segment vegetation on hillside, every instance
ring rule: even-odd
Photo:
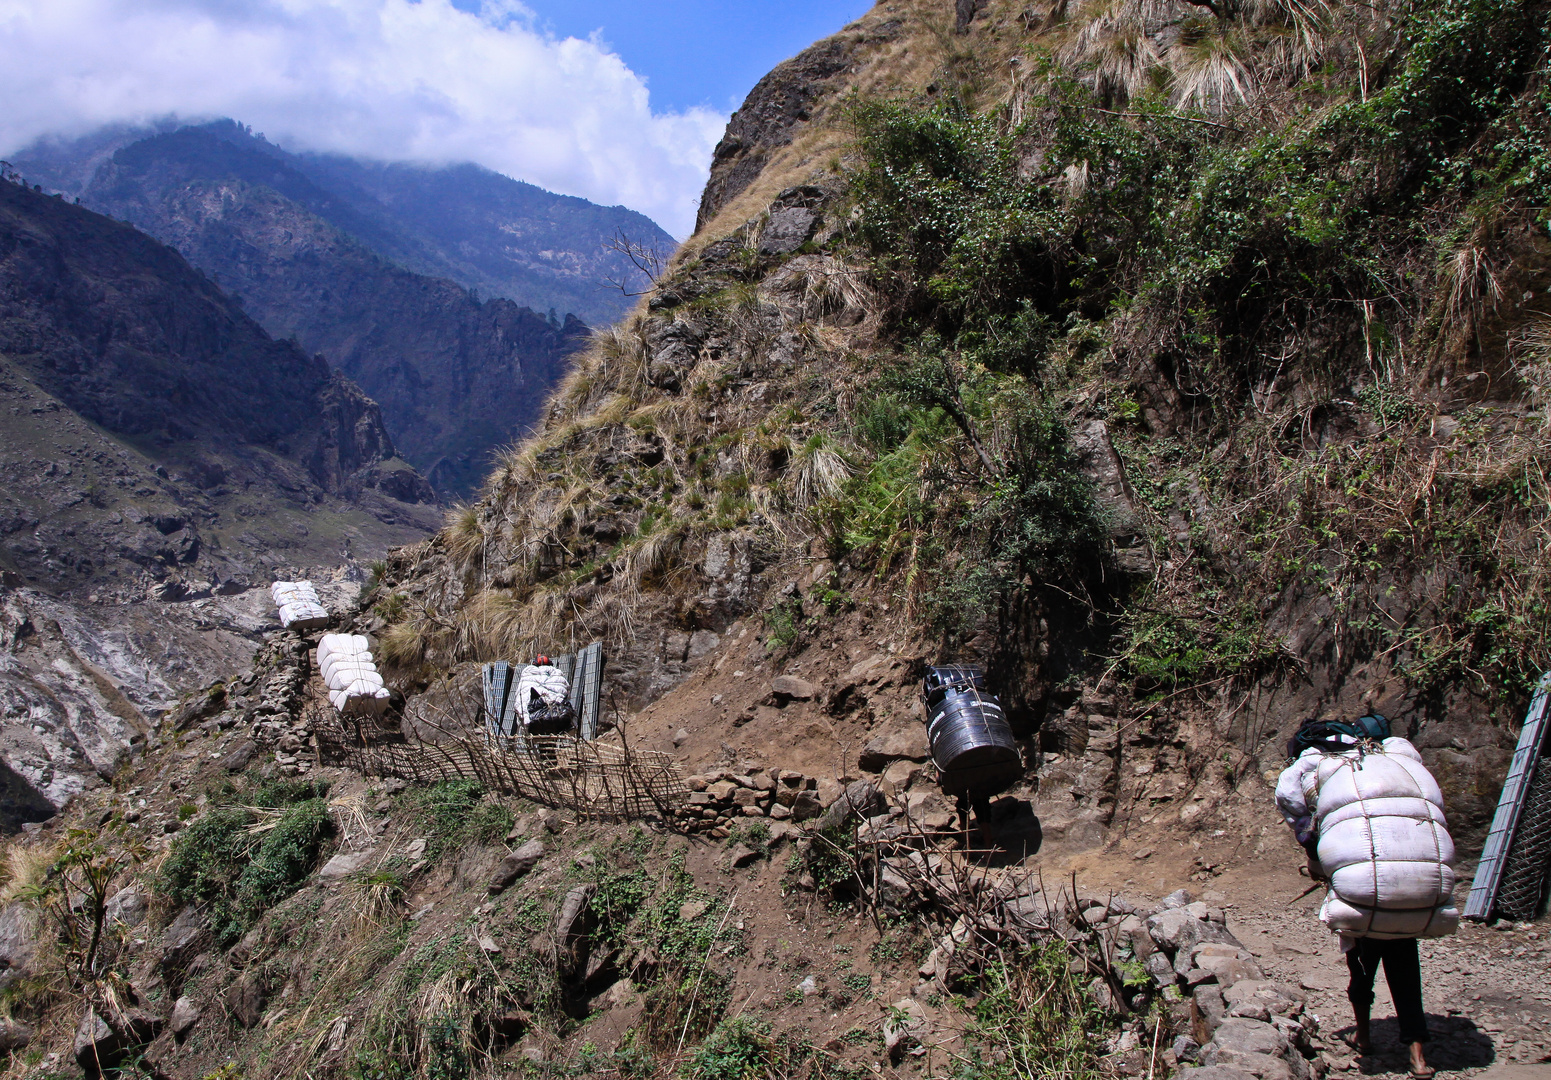
[[[1457,685],[1517,696],[1549,660],[1544,388],[1551,377],[1551,310],[1540,295],[1548,180],[1544,13],[1509,0],[1368,6],[1291,3],[1192,5],[1131,1],[1029,9],[1009,82],[948,39],[930,93],[853,99],[846,112],[854,136],[827,219],[842,224],[791,257],[760,258],[757,220],[665,277],[653,307],[602,333],[552,403],[546,427],[495,470],[486,493],[439,541],[466,570],[470,599],[460,606],[408,605],[384,650],[398,664],[498,654],[566,634],[623,636],[667,608],[710,536],[735,533],[757,567],[812,536],[905,600],[911,616],[949,641],[1055,613],[1090,625],[1098,651],[1060,662],[1121,664],[1145,691],[1220,688],[1328,662],[1337,673],[1379,657],[1436,704]],[[1159,573],[1128,583],[1105,562],[1106,518],[1073,464],[1069,425],[1101,418],[1126,465]],[[773,644],[787,644],[820,614],[772,604]],[[1292,609],[1318,612],[1329,636],[1290,637]]]
[[[1547,664],[1547,495],[1543,372],[1546,317],[1533,301],[1544,250],[1547,134],[1544,17],[1522,3],[1463,1],[1402,8],[1341,48],[1389,57],[1381,70],[1311,67],[1296,96],[1253,103],[1235,88],[1286,81],[1284,39],[1257,43],[1249,30],[1279,10],[1281,27],[1319,56],[1342,13],[1293,5],[1217,9],[1205,30],[1223,51],[1215,90],[1159,59],[1121,91],[1105,74],[1112,57],[1084,44],[1103,16],[1031,46],[1026,76],[1003,107],[976,113],[964,98],[856,102],[858,239],[874,251],[905,360],[879,376],[887,390],[926,356],[942,397],[957,385],[1011,384],[1040,401],[1106,417],[1152,513],[1153,546],[1169,572],[1119,606],[1122,654],[1141,681],[1165,687],[1249,675],[1296,661],[1264,620],[1291,597],[1329,612],[1338,664],[1389,653],[1413,682],[1432,690],[1468,674],[1514,694]],[[976,477],[984,506],[998,505],[1004,480],[990,467]],[[1165,18],[1166,5],[1126,7],[1141,20]]]

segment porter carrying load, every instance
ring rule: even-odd
[[[367,638],[359,635],[329,634],[323,636],[317,648],[317,660],[324,680],[329,690],[330,701],[343,716],[379,716],[386,710],[389,694],[374,663]]]
[[[1455,932],[1460,916],[1453,902],[1455,853],[1446,823],[1441,790],[1410,741],[1388,735],[1388,723],[1374,715],[1352,724],[1336,721],[1316,721],[1304,725],[1289,748],[1299,755],[1280,776],[1276,791],[1277,808],[1311,856],[1311,874],[1328,880],[1331,888],[1319,916],[1330,929],[1346,938],[1404,938],[1444,936]]]
[[[545,656],[539,656],[532,665],[525,666],[518,679],[516,689],[516,708],[522,724],[528,735],[558,735],[566,733],[573,729],[576,713],[570,701],[571,689],[569,679]]]
[[[552,659],[540,656],[541,664],[530,665],[499,661],[484,664],[482,677],[486,728],[492,737],[521,740],[527,734],[565,734],[573,731],[583,742],[597,738],[601,719],[603,655],[602,644],[596,641],[574,654],[563,654]],[[530,675],[535,668],[546,669]]]
[[[275,581],[271,587],[271,596],[279,611],[279,617],[283,627],[301,632],[327,627],[330,617],[328,611],[322,606],[312,582],[304,580],[297,582]]]
[[[926,711],[930,749],[944,792],[978,807],[1018,780],[1022,773],[1022,759],[999,700],[987,691],[983,670],[974,666],[943,666],[929,668],[923,681],[922,693]]]

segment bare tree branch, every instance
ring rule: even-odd
[[[624,256],[646,278],[648,285],[646,289],[633,290],[631,286],[635,283],[623,278],[604,278],[608,285],[627,296],[640,296],[650,292],[665,271],[668,256],[661,252],[655,245],[632,239],[624,230],[617,228],[612,238],[605,242],[606,248]]]

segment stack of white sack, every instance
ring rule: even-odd
[[[1320,915],[1325,924],[1342,935],[1379,938],[1444,936],[1455,932],[1460,918],[1453,901],[1455,852],[1446,824],[1441,790],[1410,742],[1394,737],[1384,740],[1382,753],[1355,750],[1342,754],[1321,754],[1316,750],[1306,751],[1297,764],[1305,768],[1302,781],[1311,806],[1317,797],[1318,859],[1332,885]]]
[[[326,627],[330,615],[321,604],[311,581],[290,582],[278,581],[271,585],[271,595],[279,610],[279,615],[283,628],[305,631]]]
[[[373,661],[367,638],[359,635],[329,634],[322,637],[317,649],[317,658],[320,670],[328,688],[330,701],[342,715],[381,715],[387,707],[389,694]]]

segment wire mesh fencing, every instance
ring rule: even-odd
[[[1506,858],[1496,903],[1496,913],[1501,917],[1524,921],[1536,919],[1544,907],[1551,870],[1551,758],[1542,758],[1528,787],[1512,846]]]
[[[503,736],[492,731],[482,708],[479,688],[459,686],[444,704],[423,706],[413,726],[419,737],[406,738],[402,732],[336,715],[315,726],[321,761],[345,766],[370,776],[395,777],[414,782],[435,782],[458,779],[477,780],[486,790],[517,796],[590,819],[629,820],[653,816],[674,817],[689,793],[676,761],[666,753],[631,747],[620,727],[597,739],[587,740],[576,734]]]

